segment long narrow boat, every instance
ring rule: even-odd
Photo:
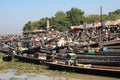
[[[81,49],[82,50],[74,51],[71,53],[75,53],[77,57],[78,62],[80,63],[87,64],[98,65],[113,66],[119,66],[120,68],[120,52],[116,52],[106,51],[101,51],[97,52],[94,50],[89,50],[85,51]],[[65,60],[66,59],[67,61],[66,54],[67,54],[70,52],[66,53],[67,52],[63,53],[65,52],[61,53],[55,53],[58,54],[58,56],[56,56],[56,59],[60,59],[63,60],[61,59]],[[60,57],[59,55],[60,54]]]
[[[105,66],[101,66],[91,65],[87,64],[89,65],[77,66],[72,65],[74,66],[57,63],[54,63],[48,62],[49,63],[45,63],[48,65],[50,69],[57,70],[62,70],[76,72],[88,74],[100,75],[104,76],[108,76],[112,77],[112,76],[116,77],[120,77],[119,75],[120,73],[120,67]]]
[[[41,51],[41,49],[39,45],[38,47],[30,48],[26,50],[21,50],[15,51],[13,50],[9,51],[8,49],[7,53],[8,54],[4,56],[3,59],[5,61],[10,61],[14,58],[18,60],[19,61],[30,63],[39,64],[43,64],[46,60],[46,53]]]
[[[120,41],[110,41],[113,43],[108,42],[101,44],[105,46],[99,49],[100,50],[95,50],[96,47],[96,49],[99,48],[99,44],[98,43],[90,45],[86,45],[75,48],[74,47],[74,51],[73,52],[77,55],[77,59],[79,63],[88,64],[99,65],[114,66],[119,66],[120,68],[120,46],[119,48]],[[90,48],[86,50],[82,49],[86,47],[86,48]],[[89,49],[92,48],[94,49]],[[108,46],[110,47],[107,47]]]
[[[111,57],[107,56],[100,56],[94,57],[96,56],[92,56],[88,55],[90,56],[83,55],[77,58],[78,63],[85,64],[99,65],[102,66],[100,65],[105,66],[116,66],[120,67],[120,57],[114,56],[109,56]],[[64,57],[60,58],[62,57],[56,57],[56,59],[63,60],[67,60],[67,58],[62,58]],[[86,56],[86,57],[85,58],[85,56]]]
[[[112,52],[106,49],[108,48],[105,47],[103,48],[101,49],[103,50],[98,51],[98,52],[94,50],[86,50],[88,51],[80,49],[74,50],[73,49],[72,53],[75,53],[77,57],[78,62],[80,63],[87,64],[98,65],[113,66],[119,66],[120,68],[120,52],[116,52],[112,51]],[[63,60],[61,59],[65,60],[68,58],[66,58],[66,54],[70,53],[67,48],[69,48],[67,46],[63,48],[58,51],[61,53],[54,53],[57,54],[56,59],[58,59]],[[95,47],[99,44],[93,44],[90,46]],[[68,53],[63,50],[66,48],[68,50],[65,50],[69,52]],[[82,47],[84,47],[83,45]],[[59,55],[60,54],[60,57]]]
[[[46,59],[42,59],[31,57],[18,55],[14,55],[16,56],[14,58],[18,59],[18,61],[30,63],[39,64],[44,64],[45,60]]]
[[[81,63],[87,64],[100,65],[113,66],[119,66],[120,68],[120,52],[116,52],[104,51],[100,51],[98,52],[92,52],[88,53],[90,52],[76,53],[76,54],[78,58],[78,62]]]
[[[40,47],[34,47],[36,48],[32,48],[27,50],[19,51],[15,54],[14,55],[13,54],[14,58],[18,59],[18,61],[26,62],[30,63],[41,64],[45,62],[46,60],[46,53],[44,53],[42,52],[41,54]]]

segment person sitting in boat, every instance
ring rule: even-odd
[[[62,38],[57,42],[57,46],[60,47],[64,46],[65,44],[64,38]]]
[[[65,43],[64,38],[62,38],[56,42],[56,48],[54,48],[56,51],[56,53],[59,53],[59,49],[63,47],[64,47]]]
[[[70,59],[70,61],[69,59],[67,64],[70,65],[74,65],[74,61]]]
[[[22,49],[22,43],[19,41],[17,41],[17,43],[18,49]]]
[[[74,66],[77,66],[78,64],[78,60],[76,58],[74,61]]]
[[[105,31],[105,38],[107,42],[108,40],[109,34],[107,28]]]
[[[77,60],[77,57],[75,53],[68,53],[67,57],[68,59],[67,64],[69,65],[73,65],[71,66],[76,65],[75,61]]]
[[[36,46],[36,42],[35,38],[31,38],[32,47],[35,47]]]

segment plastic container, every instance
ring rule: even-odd
[[[79,50],[80,53],[85,53],[84,50]]]
[[[95,54],[95,50],[88,50],[88,54]]]
[[[107,47],[103,47],[103,51],[108,51],[108,48]]]

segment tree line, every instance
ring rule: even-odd
[[[65,11],[57,11],[54,16],[50,17],[51,18],[45,17],[42,18],[38,21],[33,21],[35,22],[29,21],[23,26],[23,31],[29,30],[40,29],[46,29],[47,24],[46,26],[46,23],[48,19],[50,22],[50,26],[54,27],[60,31],[62,31],[66,30],[67,27],[81,25],[79,24],[84,24],[84,22],[91,23],[96,22],[100,22],[101,18],[101,15],[99,14],[93,14],[85,16],[84,14],[84,10],[83,12],[82,10],[75,7],[71,8],[69,11],[63,12]],[[110,12],[107,14],[102,14],[102,19],[107,20],[105,21],[109,20],[113,20],[120,19],[120,9],[117,9],[117,10]]]

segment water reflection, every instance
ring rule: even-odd
[[[106,77],[100,76],[89,75],[81,74],[71,73],[57,72],[59,73],[55,72],[48,72],[50,73],[46,72],[48,73],[39,74],[39,76],[37,73],[37,75],[33,73],[29,74],[28,73],[26,74],[19,74],[14,70],[10,70],[10,71],[6,73],[4,72],[0,72],[0,80],[120,80],[119,78],[117,78]]]

